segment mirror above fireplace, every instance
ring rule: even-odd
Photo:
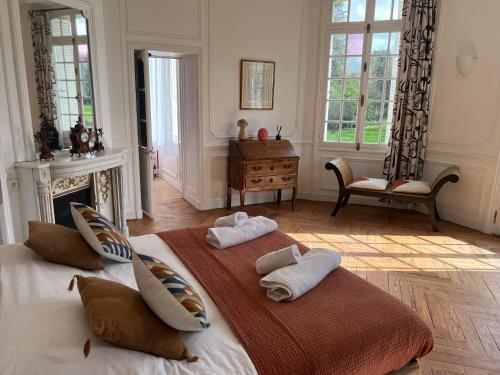
[[[81,10],[66,7],[51,1],[35,2],[28,1],[21,5],[23,40],[33,125],[33,134],[43,135],[48,148],[52,150],[66,149],[71,147],[70,134],[70,128],[75,126],[80,115],[85,128],[96,129],[96,120],[95,115],[88,22]]]

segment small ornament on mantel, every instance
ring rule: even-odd
[[[264,141],[268,139],[268,130],[265,128],[260,128],[258,132],[258,137],[259,141]]]
[[[240,119],[237,123],[237,125],[240,129],[238,137],[240,141],[247,140],[248,138],[247,131],[246,133],[246,128],[249,124],[248,123],[245,119]]]
[[[46,134],[42,131],[38,131],[34,136],[35,140],[38,144],[40,153],[39,158],[41,161],[45,161],[54,160],[54,156],[51,151],[49,147],[49,141],[47,138],[47,134]]]
[[[98,152],[104,151],[104,147],[101,140],[102,140],[103,133],[102,128],[99,128],[94,130],[94,140],[95,138],[94,144],[91,151]]]

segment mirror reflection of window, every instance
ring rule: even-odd
[[[74,126],[77,121],[79,114],[82,114],[84,125],[88,128],[94,127],[94,116],[88,42],[87,21],[78,11],[77,10],[61,11],[49,12],[51,34],[52,60],[56,83],[56,91],[57,119],[59,131],[63,148],[70,147],[71,143],[69,137],[70,127]]]

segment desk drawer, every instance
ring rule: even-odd
[[[263,176],[247,177],[245,180],[245,185],[247,188],[254,187],[264,187],[269,186],[269,187],[281,185],[291,185],[295,184],[296,180],[296,175],[273,175],[271,176]]]
[[[250,163],[246,165],[246,175],[251,175],[273,173],[296,173],[298,168],[298,162],[295,160],[285,160],[281,161],[277,161],[265,163]]]

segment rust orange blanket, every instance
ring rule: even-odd
[[[283,233],[276,231],[252,241],[223,250],[217,250],[205,242],[207,227],[199,227],[165,232],[158,234],[169,246],[200,282],[219,308],[242,343],[260,374],[383,374],[400,369],[414,358],[422,357],[432,350],[433,342],[431,331],[412,309],[390,295],[341,267],[331,273],[314,289],[292,302],[275,302],[266,297],[265,289],[259,286],[260,277],[255,270],[255,260],[265,253],[297,243],[302,253],[308,249]]]

